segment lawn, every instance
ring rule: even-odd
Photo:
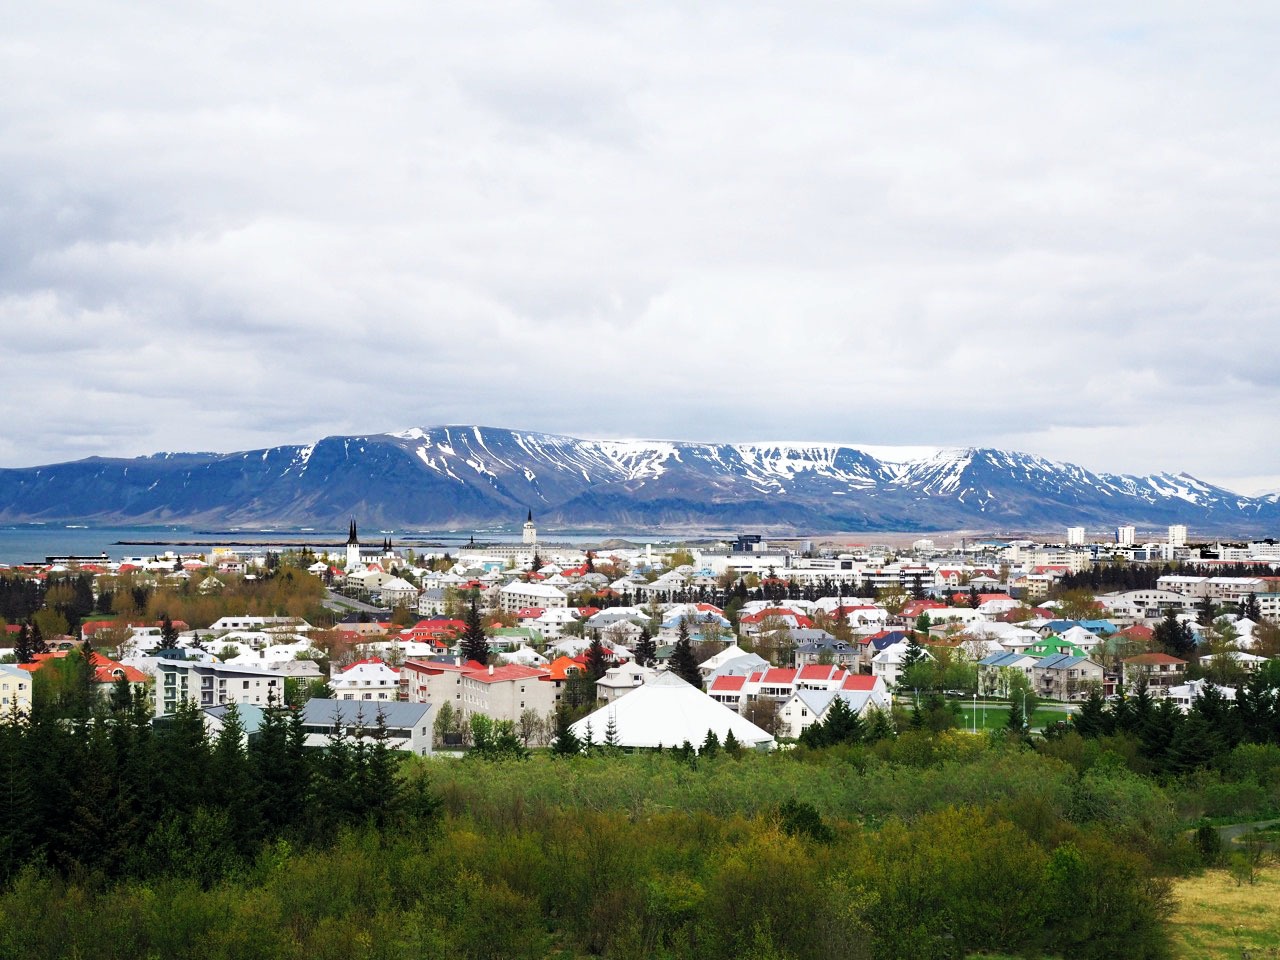
[[[989,703],[984,710],[983,703],[979,701],[977,712],[977,730],[999,729],[1006,726],[1009,714],[1008,703],[994,702]],[[1034,711],[1030,720],[1031,727],[1038,730],[1049,724],[1066,719],[1067,714],[1060,710],[1039,708]],[[972,702],[960,704],[961,714],[960,727],[967,730],[974,730]]]
[[[1280,867],[1273,866],[1262,871],[1255,885],[1237,885],[1227,870],[1213,870],[1178,881],[1174,887],[1178,905],[1171,926],[1175,957],[1196,960],[1204,958],[1242,958],[1247,950],[1255,958],[1280,957]]]

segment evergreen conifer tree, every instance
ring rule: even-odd
[[[1255,593],[1250,592],[1241,606],[1241,616],[1242,616],[1256,623],[1262,622],[1262,615],[1259,602]]]
[[[586,672],[593,682],[602,678],[607,671],[609,662],[607,653],[600,638],[596,636],[588,646],[586,654]]]
[[[32,654],[45,654],[49,652],[48,647],[38,623],[32,622],[30,625],[30,643]]]
[[[1106,703],[1099,686],[1095,683],[1090,689],[1087,698],[1073,717],[1072,722],[1075,729],[1084,739],[1095,739],[1106,734],[1107,720]]]
[[[553,753],[560,756],[576,756],[582,754],[583,744],[571,729],[569,714],[568,710],[562,706],[556,713],[556,727],[552,747]]]
[[[731,728],[726,734],[723,744],[723,750],[726,755],[732,757],[739,756],[742,751],[742,747]]]
[[[1028,723],[1027,719],[1024,715],[1024,708],[1021,702],[1015,700],[1010,703],[1008,715],[1006,722],[1006,728],[1015,733],[1025,735],[1028,731]]]
[[[481,621],[476,594],[472,592],[466,618],[466,627],[460,641],[460,651],[463,662],[474,661],[482,665],[488,665],[490,654],[488,640]]]
[[[1224,753],[1226,748],[1220,733],[1204,715],[1193,709],[1178,725],[1167,747],[1166,765],[1171,773],[1188,773],[1205,766]]]
[[[641,627],[641,633],[634,649],[634,657],[637,665],[644,667],[652,666],[656,657],[656,644],[647,625]]]
[[[699,750],[699,756],[706,758],[710,758],[716,756],[719,752],[721,748],[721,744],[719,738],[713,729],[708,729],[707,734]]]
[[[692,649],[687,618],[682,618],[678,628],[678,635],[668,665],[670,671],[696,688],[701,689],[702,679]]]
[[[33,663],[35,659],[35,650],[32,640],[30,627],[25,623],[20,625],[15,645],[15,662],[19,664]]]

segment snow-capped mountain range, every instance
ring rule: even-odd
[[[636,440],[595,440],[478,426],[443,426],[361,437],[329,437],[312,444],[233,453],[160,454],[134,459],[95,458],[41,467],[0,470],[0,521],[85,519],[132,523],[169,522],[342,525],[353,516],[372,526],[421,529],[520,521],[530,509],[544,527],[647,528],[651,527],[758,528],[830,531],[985,529],[1039,529],[1079,524],[1096,526],[1190,524],[1198,531],[1253,533],[1273,532],[1280,517],[1280,496],[1246,497],[1182,474],[1139,476],[1098,473],[1028,454],[984,448],[943,449],[812,443],[708,443]]]

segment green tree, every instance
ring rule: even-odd
[[[702,685],[701,675],[691,645],[688,623],[686,618],[682,618],[678,627],[677,639],[668,662],[668,667],[670,671],[693,686],[700,689]]]
[[[1173,609],[1169,609],[1162,620],[1153,630],[1153,640],[1163,653],[1186,660],[1194,650],[1195,643],[1193,634],[1188,624],[1178,618],[1177,614]]]
[[[15,662],[19,664],[26,664],[34,662],[36,651],[29,625],[25,623],[20,625],[15,645]]]
[[[483,665],[488,665],[490,655],[489,642],[481,621],[476,594],[472,591],[465,621],[466,627],[460,639],[460,651],[463,662],[473,661]]]
[[[590,643],[586,652],[586,672],[593,682],[603,678],[609,666],[609,658],[601,640],[596,636]]]
[[[1196,604],[1197,618],[1197,622],[1203,627],[1209,627],[1215,621],[1217,614],[1217,609],[1210,597],[1205,596]]]
[[[167,648],[172,648],[176,646],[179,636],[179,634],[167,612],[162,618],[160,627],[163,646]]]
[[[569,711],[562,706],[556,713],[556,721],[555,734],[552,743],[553,753],[560,756],[576,756],[581,754],[583,750],[583,742],[572,732]]]
[[[1085,739],[1095,739],[1109,733],[1109,718],[1106,708],[1106,704],[1100,685],[1095,683],[1090,686],[1088,696],[1071,720],[1075,729]]]
[[[636,664],[645,667],[650,666],[654,663],[656,655],[656,644],[647,625],[641,628],[641,633],[633,651]]]

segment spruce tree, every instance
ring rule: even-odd
[[[1108,717],[1105,703],[1100,686],[1094,684],[1090,688],[1088,697],[1073,716],[1072,721],[1074,727],[1081,737],[1088,739],[1095,739],[1106,734]]]
[[[1262,620],[1262,616],[1259,602],[1255,593],[1250,592],[1241,606],[1241,616],[1259,624]]]
[[[892,739],[896,733],[892,719],[887,711],[873,708],[869,710],[867,720],[865,721],[866,729],[864,739],[869,743]]]
[[[15,646],[15,663],[24,664],[35,662],[35,651],[29,626],[24,622],[19,629]]]
[[[1184,716],[1171,700],[1166,697],[1156,702],[1137,731],[1139,738],[1142,755],[1154,765],[1157,771],[1163,772],[1169,769],[1171,746],[1185,720]]]
[[[482,665],[488,665],[490,654],[488,640],[481,621],[476,594],[472,592],[466,618],[466,627],[460,641],[460,651],[463,662],[474,661]]]
[[[678,636],[668,663],[668,667],[670,671],[693,686],[700,689],[702,685],[702,680],[691,644],[687,619],[682,618],[678,628]]]
[[[586,655],[586,673],[593,681],[597,681],[604,676],[608,668],[609,662],[607,652],[598,636],[593,639],[588,647]]]
[[[1023,704],[1016,700],[1010,702],[1009,710],[1006,722],[1006,728],[1015,733],[1025,735],[1028,731],[1028,718],[1025,717]]]
[[[571,729],[569,714],[568,710],[563,706],[556,711],[556,728],[552,746],[553,753],[560,756],[576,756],[582,754],[583,744]]]
[[[720,741],[714,730],[708,729],[707,734],[699,750],[699,756],[706,758],[710,758],[716,756],[722,747]]]
[[[1194,636],[1188,624],[1178,618],[1176,612],[1171,609],[1166,612],[1164,619],[1155,627],[1153,639],[1163,653],[1186,660],[1194,650],[1195,643]]]
[[[742,747],[731,728],[726,734],[723,744],[723,750],[726,755],[732,757],[739,756],[742,751]]]
[[[643,667],[648,667],[653,665],[656,655],[656,644],[647,625],[641,627],[641,633],[634,649],[634,656],[636,664]]]

